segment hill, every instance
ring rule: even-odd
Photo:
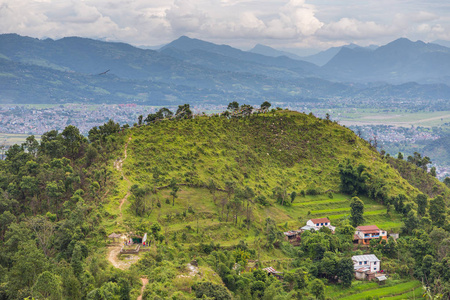
[[[174,117],[165,109],[146,118],[145,123],[131,128],[110,121],[89,131],[88,138],[82,136],[76,127],[69,126],[62,132],[51,131],[41,136],[41,143],[31,136],[21,145],[12,146],[0,162],[0,293],[3,299],[44,298],[100,299],[104,297],[155,299],[161,298],[192,299],[206,296],[225,300],[246,297],[288,299],[328,295],[335,298],[358,299],[358,294],[403,297],[415,295],[422,280],[429,280],[430,294],[450,295],[450,289],[440,282],[448,282],[448,240],[450,236],[447,215],[449,189],[442,184],[439,195],[429,198],[421,194],[422,185],[413,186],[388,164],[391,158],[383,156],[348,129],[328,120],[294,112],[273,109],[269,112],[246,113],[247,106],[212,116],[191,116],[188,105],[183,105]],[[389,278],[385,287],[355,281],[352,255],[369,253],[381,258],[381,266]],[[372,239],[369,245],[354,245],[355,225],[378,225],[383,231],[402,233],[399,239]],[[337,228],[334,233],[328,228],[303,232],[298,240],[286,241],[284,232],[299,229],[310,218],[326,218]],[[269,276],[266,267],[271,267],[281,272]],[[354,208],[363,205],[363,211]]]

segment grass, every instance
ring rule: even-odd
[[[356,294],[349,295],[337,298],[338,299],[347,300],[351,300],[366,299],[368,296],[375,297],[399,296],[403,297],[403,295],[412,291],[422,286],[420,282],[416,280],[412,281],[401,283],[396,284],[392,282],[392,286],[388,285],[377,288],[361,291]]]

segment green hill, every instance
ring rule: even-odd
[[[340,170],[364,165],[367,179],[359,194],[364,203],[366,225],[373,224],[391,232],[399,232],[402,226],[402,215],[417,208],[414,199],[421,192],[409,183],[376,151],[365,141],[359,138],[350,130],[330,121],[299,113],[284,111],[278,111],[244,118],[205,117],[183,120],[164,120],[130,129],[127,147],[127,158],[123,162],[122,173],[116,171],[117,181],[122,183],[116,187],[117,194],[106,208],[112,218],[105,224],[108,232],[126,232],[134,230],[150,232],[153,224],[161,225],[161,237],[157,234],[152,238],[165,240],[173,254],[161,254],[165,258],[186,263],[196,255],[204,273],[215,271],[211,260],[211,252],[229,249],[229,254],[241,249],[250,252],[245,269],[271,266],[286,272],[300,265],[297,252],[310,251],[303,247],[295,248],[280,242],[284,239],[279,236],[274,239],[277,246],[271,248],[268,226],[274,223],[276,232],[297,229],[305,224],[308,219],[328,217],[335,226],[345,227],[349,220],[351,195],[342,194]],[[401,197],[407,210],[387,211],[385,204]],[[346,253],[353,248],[343,238],[334,246],[327,246],[328,251],[332,249]],[[133,185],[142,192],[133,192],[120,209],[116,209],[127,192]],[[238,295],[242,292],[226,280],[225,274],[219,282]],[[408,288],[400,293],[393,287],[385,295],[397,296],[411,292]],[[166,282],[170,287],[167,296],[177,291],[175,281]],[[175,184],[179,189],[174,200],[171,186]],[[146,289],[148,295],[154,295],[155,284]],[[199,276],[190,279],[192,283],[206,278]],[[291,204],[290,195],[294,192],[298,195]],[[254,194],[246,198],[245,191],[250,189]],[[145,273],[151,278],[156,274]],[[183,277],[186,271],[178,271]]]
[[[425,185],[407,182],[415,175],[402,177],[389,157],[383,157],[368,143],[337,123],[290,111],[274,110],[240,117],[222,115],[163,119],[130,128],[111,122],[90,131],[88,138],[81,136],[75,127],[69,126],[61,133],[51,131],[41,136],[40,142],[29,136],[24,144],[12,146],[0,164],[0,270],[0,299],[44,298],[55,299],[134,299],[140,295],[145,299],[190,299],[208,297],[215,299],[310,299],[323,297],[360,299],[358,295],[377,295],[394,299],[419,295],[421,281],[428,280],[430,294],[450,295],[450,274],[447,270],[450,233],[447,213],[449,189],[422,171]],[[390,276],[385,287],[355,281],[351,255],[371,253],[381,258],[381,268]],[[351,225],[376,225],[389,232],[401,233],[399,240],[376,241],[366,246],[353,244],[354,229]],[[302,233],[301,239],[292,244],[285,240],[283,232],[300,228],[308,219],[328,217],[337,228],[335,234],[326,229]],[[351,203],[359,203],[356,195],[364,205],[363,222],[353,224]],[[142,238],[146,235],[146,246],[125,245],[124,238]],[[265,267],[271,267],[282,273],[282,280],[267,274]],[[432,187],[431,183],[439,187],[429,198],[420,195]]]

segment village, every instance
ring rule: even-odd
[[[373,254],[365,254],[363,255],[355,255],[351,258],[354,265],[354,278],[358,280],[376,281],[380,284],[384,284],[388,276],[381,267],[381,261]],[[131,255],[150,250],[151,241],[148,238],[147,233],[140,235],[135,233],[123,234],[112,233],[108,237],[111,245],[121,245],[118,255]],[[305,226],[298,229],[283,232],[284,239],[294,246],[298,246],[301,240],[302,234],[307,231],[318,231],[326,227],[333,235],[336,230],[335,226],[331,225],[331,221],[327,218],[308,219]],[[371,240],[378,239],[379,241],[388,239],[388,232],[381,229],[374,225],[357,226],[353,238],[354,249],[360,248],[364,248],[368,249]],[[283,272],[277,271],[273,266],[268,266],[262,269],[270,275],[282,280],[283,278]],[[399,233],[391,233],[389,236],[396,240],[399,236]]]

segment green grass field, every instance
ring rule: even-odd
[[[421,284],[419,281],[415,280],[414,281],[402,282],[403,283],[391,282],[387,282],[386,286],[378,286],[377,282],[376,284],[371,283],[364,285],[363,283],[364,288],[357,289],[353,290],[353,286],[350,291],[348,291],[334,298],[332,296],[330,297],[334,299],[351,300],[356,300],[365,299],[370,296],[376,298],[374,297],[379,297],[381,299],[415,299],[409,297],[413,296],[416,299],[422,299]]]

